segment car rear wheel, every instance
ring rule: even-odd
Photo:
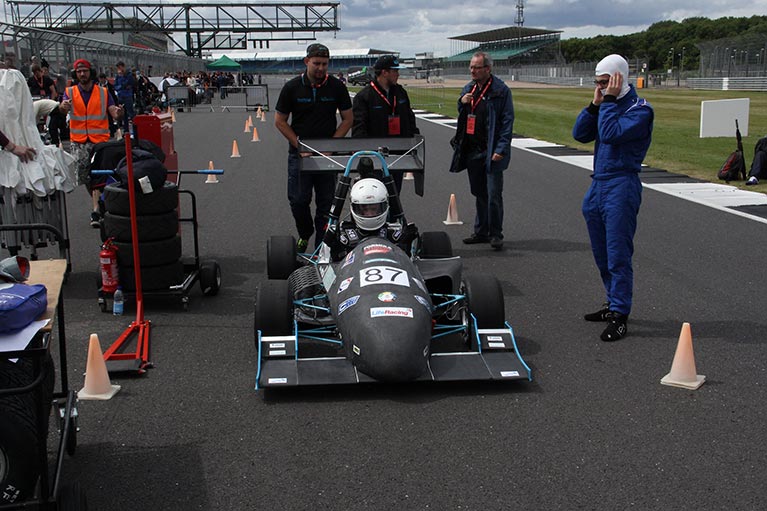
[[[422,233],[421,238],[420,257],[424,259],[439,258],[447,258],[453,256],[452,246],[451,241],[447,233],[443,231],[434,231],[432,232],[426,232]]]
[[[471,318],[472,313],[476,319],[476,328],[500,328],[504,326],[505,320],[505,303],[501,286],[496,277],[489,275],[467,275],[463,277],[462,292],[466,297],[466,305],[464,319],[467,335],[467,344],[473,350],[476,346],[476,331],[474,322]]]

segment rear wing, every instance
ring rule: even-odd
[[[415,181],[415,191],[419,196],[423,196],[424,190],[425,150],[425,138],[421,135],[415,135],[410,138],[391,137],[371,138],[341,138],[299,139],[299,152],[313,154],[300,159],[300,172],[344,172],[351,157],[358,151],[376,151],[381,154],[390,173],[412,173]],[[382,169],[382,162],[377,158],[371,158],[375,169]]]

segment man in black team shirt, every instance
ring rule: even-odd
[[[315,233],[315,247],[320,245],[334,194],[336,173],[317,173],[300,175],[300,158],[307,155],[298,153],[298,139],[344,137],[351,127],[353,120],[351,101],[346,87],[338,78],[328,75],[329,51],[326,46],[316,43],[309,46],[304,61],[307,70],[299,76],[288,81],[282,88],[275,109],[275,126],[289,142],[288,169],[288,197],[299,237],[297,248],[301,253],[306,250],[310,237]],[[312,190],[316,200],[314,220],[311,214]],[[340,111],[341,123],[337,123],[336,111]]]

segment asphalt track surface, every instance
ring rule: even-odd
[[[300,389],[265,395],[254,390],[256,363],[253,324],[255,286],[265,277],[266,238],[272,234],[295,234],[286,196],[286,143],[275,129],[271,112],[264,123],[256,122],[260,143],[243,131],[246,113],[178,113],[174,139],[182,169],[225,168],[219,184],[204,184],[204,176],[183,176],[182,187],[198,194],[201,257],[218,261],[223,270],[223,286],[218,297],[204,297],[195,287],[187,313],[173,300],[148,302],[146,316],[152,323],[151,358],[155,365],[145,376],[112,379],[123,388],[110,402],[81,402],[77,454],[65,462],[64,481],[79,481],[87,491],[91,510],[151,510],[490,509],[764,509],[766,460],[765,298],[767,229],[766,225],[645,189],[635,253],[635,305],[626,339],[611,344],[598,340],[603,325],[583,322],[582,314],[599,308],[604,296],[590,251],[579,203],[590,182],[588,171],[516,149],[505,177],[505,250],[496,253],[487,246],[465,246],[459,241],[469,233],[474,210],[465,174],[448,174],[450,128],[418,120],[427,141],[426,196],[418,199],[406,180],[403,201],[408,217],[423,230],[447,230],[467,272],[495,274],[502,282],[508,320],[513,325],[521,353],[533,370],[533,381],[508,384],[436,384]],[[95,284],[99,245],[97,232],[89,227],[87,195],[79,188],[68,198],[73,271],[64,290],[71,386],[82,388],[89,333],[97,332],[105,350],[131,321],[134,308],[128,303],[124,317],[99,312]],[[683,320],[691,323],[698,372],[708,379],[697,392],[663,386],[658,381],[669,371]],[[443,227],[450,194],[456,193],[462,226]],[[237,140],[242,158],[230,159],[232,140]],[[191,254],[191,241],[185,237],[184,253]]]

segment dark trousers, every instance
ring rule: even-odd
[[[125,115],[129,121],[135,116],[134,107],[134,102],[133,95],[118,95],[118,99],[120,103],[124,106],[125,111]]]
[[[754,158],[750,170],[748,177],[755,177],[760,180],[767,179],[767,152],[763,151],[755,151]]]
[[[336,176],[334,172],[326,173],[300,173],[300,157],[298,153],[290,150],[288,160],[288,198],[298,233],[300,238],[307,240],[316,232],[315,247],[319,246],[323,237],[335,191]],[[315,202],[315,214],[313,220],[311,213],[312,192],[314,192]]]
[[[633,292],[633,275],[632,258],[634,249],[633,239],[637,226],[637,217],[641,201],[642,184],[637,174],[632,173],[610,179],[593,181],[583,200],[582,210],[590,238],[593,255],[606,291],[607,301],[611,310],[627,315],[631,312]]]
[[[485,151],[472,151],[467,154],[466,159],[471,194],[475,197],[476,213],[474,227],[474,233],[480,236],[488,236],[503,239],[503,220],[504,216],[503,201],[503,170],[487,172]]]
[[[54,145],[58,145],[62,139],[68,138],[66,120],[66,115],[61,112],[57,106],[49,115],[49,121],[48,128],[51,139],[51,143]]]

